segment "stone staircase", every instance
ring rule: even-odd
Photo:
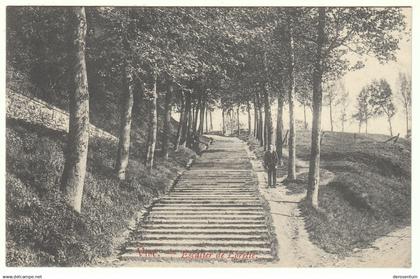
[[[195,162],[190,170],[186,171],[170,193],[162,198],[153,205],[141,224],[133,231],[120,256],[120,260],[135,261],[178,261],[211,262],[217,261],[240,262],[264,262],[273,260],[276,256],[272,243],[274,238],[271,233],[269,221],[258,190],[254,173],[247,155],[244,143],[234,138],[217,137],[215,143]]]

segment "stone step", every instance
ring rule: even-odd
[[[177,216],[182,217],[195,216],[204,218],[210,216],[230,217],[231,218],[246,216],[251,217],[249,218],[260,216],[264,216],[264,212],[247,211],[243,211],[239,210],[235,211],[218,211],[214,212],[210,211],[166,211],[161,210],[163,211],[149,213],[149,216],[166,216],[167,218],[171,218]]]
[[[236,220],[240,219],[244,220],[245,219],[250,219],[254,220],[259,218],[260,219],[265,219],[265,215],[257,214],[227,214],[222,212],[206,213],[187,213],[183,214],[175,213],[171,214],[167,212],[156,212],[158,213],[151,212],[148,216],[152,218],[160,217],[163,218],[173,219],[177,218],[184,219],[220,219],[220,220],[224,218],[227,219],[236,219]]]
[[[156,208],[153,213],[159,214],[172,215],[198,215],[217,214],[222,215],[220,214],[227,215],[247,215],[251,216],[260,215],[264,215],[264,212],[262,208],[258,209],[241,208],[233,209],[229,209],[225,210],[224,208],[217,208],[211,209],[189,208]]]
[[[185,198],[189,198],[187,197],[196,198],[221,198],[219,197],[228,198],[255,198],[256,196],[257,195],[247,193],[241,194],[236,193],[226,194],[215,194],[215,193],[204,195],[206,194],[198,193],[187,193],[180,192],[176,193],[172,193],[166,197]]]
[[[211,188],[205,187],[178,187],[180,188],[175,188],[172,193],[187,192],[199,192],[220,193],[220,192],[227,193],[233,193],[231,192],[240,193],[247,193],[252,192],[250,193],[254,193],[258,190],[248,187],[237,187],[235,188],[229,187]]]
[[[238,228],[234,229],[230,228],[190,228],[186,227],[174,228],[159,228],[155,227],[153,228],[142,228],[134,232],[137,233],[154,233],[152,232],[161,233],[167,233],[168,235],[173,234],[182,234],[186,235],[199,233],[212,234],[252,234],[267,233],[267,228]]]
[[[183,235],[181,234],[169,235],[166,233],[158,234],[160,233],[149,233],[143,232],[140,236],[142,240],[203,240],[201,241],[210,240],[227,240],[240,241],[263,240],[268,240],[268,234],[256,234],[258,235],[252,234],[230,234],[226,233],[220,234],[214,234],[198,233],[191,235]]]
[[[147,222],[152,222],[155,224],[192,224],[190,225],[197,224],[228,224],[232,225],[237,224],[265,224],[265,220],[264,219],[258,220],[250,220],[246,221],[242,220],[221,220],[217,219],[213,220],[204,220],[200,219],[194,220],[184,220],[180,219],[176,220],[157,218],[149,218],[151,219],[146,219]]]
[[[207,189],[212,190],[229,189],[233,190],[252,189],[256,189],[256,187],[252,187],[247,185],[243,185],[243,182],[240,186],[239,184],[237,185],[212,185],[202,184],[190,185],[192,184],[178,185],[177,184],[176,189],[202,189],[200,190]]]
[[[199,195],[231,195],[246,194],[251,195],[256,194],[256,190],[243,190],[239,191],[219,190],[215,191],[205,190],[198,190],[200,189],[194,190],[179,190],[175,189],[172,193],[175,195],[180,194]]]
[[[211,211],[218,210],[226,211],[227,210],[263,210],[262,206],[258,204],[235,204],[231,203],[227,204],[192,204],[194,205],[188,204],[163,204],[157,203],[154,208],[153,210],[207,210]]]
[[[261,207],[261,203],[257,201],[242,201],[220,202],[215,201],[211,202],[209,201],[193,202],[189,202],[179,201],[181,202],[174,201],[170,202],[164,201],[166,202],[159,201],[161,202],[156,203],[155,206],[162,207],[186,207],[190,208],[211,207],[217,207],[221,208],[228,207]]]
[[[265,224],[168,224],[166,223],[162,224],[158,224],[151,222],[147,222],[141,226],[141,229],[196,229],[214,229],[218,228],[225,229],[265,229],[267,228]]]
[[[257,188],[255,185],[243,183],[222,183],[224,184],[212,185],[204,185],[206,184],[194,185],[189,184],[179,185],[175,186],[174,190],[181,189],[182,189],[189,190],[187,189],[196,190],[234,190],[238,191],[247,190],[257,190]]]
[[[216,214],[218,215],[212,214],[208,214],[207,216],[199,215],[169,215],[169,216],[162,214],[156,214],[150,213],[147,218],[149,219],[160,220],[187,220],[192,221],[196,220],[207,221],[213,220],[213,221],[217,220],[224,221],[251,221],[265,220],[265,215],[257,215],[245,216],[247,215],[235,216],[224,215]]]
[[[162,214],[173,212],[176,214],[182,214],[184,215],[190,213],[194,214],[201,213],[201,214],[205,213],[210,214],[216,213],[234,214],[232,215],[251,213],[252,216],[253,214],[252,213],[263,214],[264,212],[262,207],[258,208],[250,208],[244,207],[228,208],[214,207],[214,208],[186,207],[180,208],[182,207],[158,207],[153,211],[156,213],[164,213]]]
[[[188,202],[213,201],[220,201],[220,196],[198,196],[194,195],[192,196],[188,199],[184,196],[174,195],[170,195],[160,199],[159,201],[165,202],[166,201],[172,201],[176,202],[183,201]],[[256,201],[261,200],[257,197],[253,195],[247,195],[235,196],[229,195],[231,196],[225,196],[227,199],[234,201],[232,200]]]
[[[251,178],[238,178],[234,180],[230,180],[225,178],[223,179],[219,178],[197,177],[199,178],[194,178],[183,180],[179,180],[177,185],[188,185],[199,186],[203,185],[216,186],[225,186],[229,184],[230,185],[235,186],[244,184],[248,185],[252,185],[255,179]]]
[[[154,240],[149,239],[145,240],[136,240],[128,242],[128,246],[140,247],[138,246],[150,247],[157,246],[155,247],[164,246],[190,246],[194,247],[213,246],[233,246],[238,247],[236,246],[257,247],[264,248],[270,247],[270,243],[268,241],[260,240],[236,240],[228,239],[218,240],[212,239],[204,240],[178,239],[174,240],[166,239],[162,239]]]
[[[225,245],[223,246],[219,246],[199,247],[187,245],[181,245],[177,246],[164,246],[154,247],[150,249],[150,247],[143,247],[147,250],[154,250],[158,252],[167,252],[171,251],[184,252],[242,252],[265,253],[271,253],[271,248],[263,247],[243,247],[229,246]],[[140,247],[136,246],[128,246],[123,249],[127,252],[137,252]]]
[[[120,260],[131,261],[153,262],[157,261],[174,262],[178,261],[183,262],[212,262],[210,263],[219,262],[229,262],[242,263],[246,264],[250,262],[254,263],[259,262],[265,262],[273,260],[273,256],[269,253],[255,253],[249,254],[245,253],[234,253],[219,251],[210,252],[204,253],[184,254],[183,251],[160,252],[153,254],[138,253],[138,252],[131,251],[120,256]],[[221,254],[220,253],[224,253],[223,257],[217,256]]]

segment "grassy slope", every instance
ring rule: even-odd
[[[409,225],[411,220],[411,143],[404,139],[400,139],[397,144],[383,143],[388,137],[379,135],[357,135],[356,141],[351,133],[326,132],[322,141],[321,163],[323,168],[334,173],[335,177],[328,185],[320,189],[319,198],[320,207],[325,210],[325,213],[317,213],[309,209],[303,201],[300,206],[305,218],[305,222],[312,241],[327,251],[332,253],[345,254],[354,249],[368,246],[375,239],[388,233],[396,228]],[[303,160],[308,160],[310,152],[310,131],[299,131],[297,135],[297,156]],[[291,182],[285,184],[291,194],[304,192],[306,188],[306,174],[302,174],[297,181]],[[251,146],[261,157],[262,151],[253,140],[249,140]],[[286,168],[281,167],[278,176],[286,174]]]
[[[151,201],[169,189],[171,182],[193,154],[190,150],[184,149],[177,153],[171,153],[169,161],[157,160],[157,167],[152,176],[147,175],[142,163],[141,145],[134,141],[129,166],[129,176],[126,182],[120,183],[115,179],[112,168],[116,151],[116,145],[100,138],[91,138],[89,143],[88,164],[81,215],[77,214],[66,205],[59,192],[59,184],[64,161],[63,152],[65,145],[65,134],[17,121],[7,120],[7,204],[6,208],[7,222],[7,266],[66,266],[83,265],[110,254],[118,243],[114,241],[127,227],[127,223],[136,212],[148,205]],[[140,131],[133,131],[135,135],[140,135]]]

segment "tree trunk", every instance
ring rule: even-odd
[[[409,112],[408,107],[406,104],[405,106],[406,122],[406,134],[408,137],[409,133]]]
[[[213,127],[212,116],[212,112],[213,111],[209,110],[210,124],[210,131],[213,131]]]
[[[264,66],[265,80],[266,78],[264,85],[264,104],[265,122],[266,134],[267,144],[265,145],[267,150],[269,149],[271,144],[272,144],[273,134],[273,121],[271,117],[271,108],[269,92],[268,83],[269,78],[268,75],[268,69],[267,54],[268,53],[264,52]]]
[[[254,109],[254,128],[253,132],[254,138],[257,138],[258,122],[258,115],[257,110],[256,99],[254,95],[253,105]]]
[[[248,136],[251,136],[252,132],[251,121],[252,121],[251,119],[250,104],[248,100],[247,102],[247,106],[248,122]]]
[[[192,120],[191,124],[191,128],[192,130],[195,126],[196,120],[195,116],[196,106],[193,102],[192,104],[191,109],[191,118],[192,116],[191,122]]]
[[[304,102],[303,106],[304,110],[304,129],[307,130],[308,128],[306,113],[306,106]]]
[[[172,108],[171,104],[173,92],[173,85],[169,84],[167,91],[165,95],[164,116],[164,120],[162,146],[162,155],[165,160],[168,160],[170,139],[172,127],[171,126],[171,112]]]
[[[61,183],[61,188],[67,201],[74,210],[80,213],[82,201],[83,191],[86,169],[89,135],[89,97],[87,75],[86,69],[85,52],[87,25],[86,16],[84,7],[75,7],[71,9],[75,25],[74,42],[74,56],[73,73],[74,79],[73,87],[70,93],[69,102],[69,128],[68,141],[65,156],[65,163]]]
[[[225,135],[226,133],[225,117],[225,110],[223,107],[222,112],[222,134]]]
[[[392,118],[388,117],[388,121],[390,134],[391,138],[393,136],[393,132],[391,119]]]
[[[261,102],[259,93],[257,93],[257,100],[258,112],[259,116],[258,117],[259,121],[258,128],[258,138],[260,142],[260,146],[263,147],[264,145],[263,128],[263,119],[262,115]]]
[[[205,112],[205,130],[207,134],[209,132],[208,127],[208,109],[206,105]]]
[[[267,151],[268,149],[267,142],[268,144],[268,136],[267,131],[268,133],[267,124],[267,117],[266,110],[264,110],[264,116],[263,133],[263,143],[264,151]],[[264,102],[265,96],[265,95],[264,93],[263,100]],[[264,105],[264,104],[265,103],[261,104]]]
[[[126,62],[125,68],[124,89],[120,97],[121,99],[120,126],[119,138],[119,142],[116,161],[115,168],[118,177],[121,181],[126,179],[126,171],[128,164],[129,157],[130,139],[131,128],[132,118],[132,109],[134,101],[133,94],[134,87],[132,74],[131,69]]]
[[[229,108],[227,113],[227,117],[228,121],[227,120],[228,125],[227,127],[230,131],[230,136],[232,133],[232,110],[233,109]]]
[[[278,99],[277,116],[276,145],[276,150],[278,155],[278,159],[280,163],[281,166],[282,164],[283,152],[282,153],[283,145],[283,113],[284,99],[282,90],[278,92],[277,97]],[[279,87],[282,88],[282,86]]]
[[[358,126],[359,130],[360,131],[358,131],[360,135],[361,132],[362,122],[360,119],[359,124],[359,128]]]
[[[365,128],[365,134],[368,134],[368,119],[365,119],[365,125],[366,123]]]
[[[271,111],[271,107],[269,97],[268,84],[267,82],[265,87],[264,94],[264,104],[265,116],[266,126],[265,124],[266,130],[266,138],[267,142],[266,147],[267,145],[267,151],[272,143],[273,128]]]
[[[314,63],[313,82],[313,113],[312,130],[311,149],[310,164],[308,178],[307,200],[316,210],[318,207],[318,196],[320,172],[320,155],[321,127],[322,105],[322,81],[323,71],[321,63],[323,46],[325,42],[325,7],[319,7],[318,10],[317,43],[317,50],[316,59]]]
[[[150,103],[149,127],[148,136],[148,144],[146,160],[146,167],[149,173],[151,173],[153,168],[154,162],[154,156],[156,143],[157,133],[157,81],[157,77],[155,73],[154,75],[152,96]]]
[[[334,130],[333,124],[333,120],[332,105],[332,100],[330,96],[329,100],[329,104],[330,120],[330,124],[331,132],[335,131]]]
[[[288,173],[288,179],[292,180],[296,180],[296,166],[295,168],[296,160],[296,152],[295,129],[295,119],[294,115],[295,103],[294,105],[295,97],[295,66],[294,39],[293,28],[292,23],[290,17],[288,17],[288,37],[289,41],[288,46],[289,53],[288,70],[288,82],[289,116],[289,144]]]
[[[239,104],[237,107],[237,131],[238,129],[237,135],[240,136],[240,121],[239,117],[241,116],[239,114],[240,108]]]
[[[181,131],[181,139],[180,144],[183,145],[187,144],[189,138],[188,138],[190,126],[191,116],[191,92],[187,91],[185,97],[184,116],[184,120],[182,124],[183,125]]]
[[[177,136],[175,147],[175,151],[178,151],[178,149],[180,145],[182,142],[182,138],[184,133],[183,129],[185,128],[186,130],[186,124],[185,122],[186,118],[184,98],[184,93],[182,89],[181,90],[181,107],[180,120],[179,120]]]
[[[194,125],[193,130],[196,134],[198,131],[198,124],[199,118],[198,120],[200,110],[201,102],[201,94],[199,98],[197,101],[197,103],[195,108]]]
[[[199,106],[200,108],[200,122],[198,130],[199,134],[202,135],[204,130],[204,118],[205,114],[206,98],[205,92],[204,91],[204,95],[201,99],[201,102]]]
[[[191,142],[192,144],[192,137],[191,133],[192,127],[194,123],[193,122],[193,108],[191,105],[191,94],[190,94],[186,96],[190,98],[189,99],[190,108],[188,112],[188,123],[186,131],[186,145],[189,149],[190,148],[192,147]]]

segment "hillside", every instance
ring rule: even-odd
[[[188,149],[182,148],[177,152],[171,152],[168,160],[157,158],[156,167],[151,175],[148,175],[143,164],[144,156],[144,124],[141,120],[144,116],[144,108],[141,108],[136,116],[133,127],[128,180],[120,183],[114,174],[113,168],[118,143],[110,138],[95,134],[90,137],[86,180],[82,206],[82,214],[78,214],[65,203],[59,188],[64,162],[64,150],[67,138],[65,132],[48,128],[44,125],[30,124],[23,120],[7,119],[6,132],[7,176],[6,181],[7,203],[7,236],[7,266],[75,266],[89,264],[102,257],[109,256],[122,242],[121,236],[128,228],[130,222],[138,212],[151,204],[153,200],[168,191],[177,175],[183,170],[189,160],[195,153]],[[112,116],[101,122],[106,128],[117,122],[116,114],[110,114]]]
[[[305,227],[309,234],[311,241],[328,252],[346,256],[355,249],[368,247],[374,240],[396,229],[411,225],[411,142],[400,138],[396,144],[383,142],[390,137],[383,135],[369,135],[357,134],[355,139],[353,133],[325,132],[322,142],[321,151],[321,180],[331,179],[327,185],[320,188],[319,197],[320,213],[308,208],[303,200],[299,206],[305,220]],[[283,181],[289,195],[306,194],[308,163],[299,164],[297,171],[303,173],[298,176],[296,181]],[[310,150],[310,131],[299,130],[297,134],[297,157],[304,162],[309,160]],[[252,138],[248,140],[251,147],[261,157],[263,151],[256,141]],[[276,176],[281,177],[287,174],[287,148],[283,151],[286,161]]]

